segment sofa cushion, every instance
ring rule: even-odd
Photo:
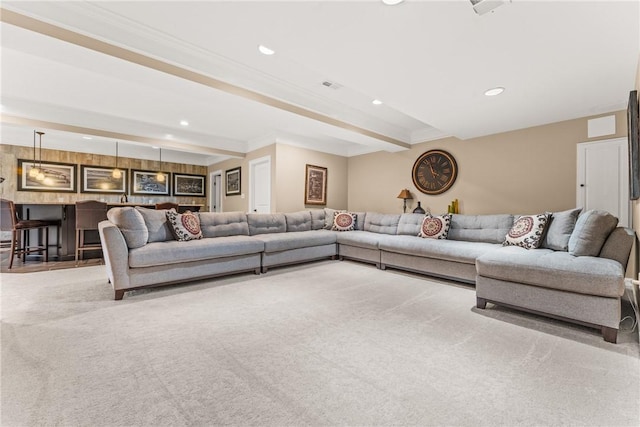
[[[284,214],[257,214],[248,214],[247,217],[250,236],[261,234],[278,233],[282,233],[286,232],[286,220]]]
[[[335,212],[347,212],[344,210],[339,210],[328,208],[324,208],[325,215],[324,224],[324,229],[329,230],[331,230],[333,226],[333,221]]]
[[[598,256],[606,239],[617,225],[618,219],[606,211],[596,210],[591,210],[581,214],[578,218],[574,229],[570,237],[568,244],[568,250],[571,255],[580,256]]]
[[[514,246],[506,246],[478,257],[476,264],[478,275],[484,277],[584,294],[616,298],[622,295],[624,291],[624,270],[617,261],[603,258],[583,256],[574,256],[567,252],[544,249],[527,250],[523,248]]]
[[[434,216],[427,214],[422,221],[421,228],[418,236],[423,238],[440,239],[447,239],[448,232],[450,228],[451,215],[449,214]]]
[[[471,215],[453,214],[451,220],[451,227],[448,235],[448,239],[453,240],[459,240],[475,242],[498,243],[503,243],[506,235],[513,225],[513,215],[507,214],[485,215]]]
[[[636,239],[636,236],[634,230],[626,227],[618,227],[612,231],[605,242],[600,252],[599,257],[615,260],[621,264],[625,270],[627,266],[632,247]]]
[[[568,242],[582,208],[578,208],[559,212],[551,213],[551,217],[541,244],[539,247],[562,251],[568,251]]]
[[[522,247],[526,249],[537,249],[540,245],[549,220],[549,214],[530,215],[523,215],[515,218],[513,225],[507,234],[503,245],[508,246],[510,245]]]
[[[364,231],[364,227],[366,219],[366,212],[354,212],[355,216],[356,214],[355,230],[360,231]]]
[[[334,219],[333,223],[332,230],[341,232],[348,231],[354,231],[356,222],[356,214],[344,212],[334,212]]]
[[[312,219],[310,211],[299,211],[301,212],[289,213],[285,213],[286,230],[287,232],[306,231],[310,231],[312,228]]]
[[[175,240],[166,216],[166,210],[156,210],[137,206],[134,208],[138,210],[144,219],[148,232],[148,243]]]
[[[312,220],[312,227],[311,225],[312,230],[316,230],[323,229],[325,225],[325,210],[323,209],[311,209],[310,212]]]
[[[204,238],[221,237],[239,235],[249,236],[249,229],[247,219],[247,215],[243,212],[224,212],[220,213],[208,212],[199,213],[201,227]]]
[[[425,214],[409,213],[405,213],[401,215],[398,225],[397,232],[398,235],[403,235],[418,236],[423,221],[425,217]]]
[[[468,264],[474,264],[477,257],[502,246],[497,244],[478,242],[469,242],[448,240],[428,239],[419,238],[415,236],[402,236],[384,236],[388,238],[380,239],[379,248],[383,251],[428,258],[432,258]]]
[[[264,250],[264,242],[249,236],[229,236],[210,239],[195,240],[185,243],[175,241],[155,242],[129,251],[129,264],[130,268],[149,267],[170,264],[178,264],[186,262],[228,257],[260,253]]]
[[[120,229],[121,232],[129,249],[138,248],[144,246],[148,240],[148,231],[144,219],[138,210],[137,210],[132,207],[117,207],[115,208],[111,208],[107,213],[107,218]]]
[[[389,234],[396,235],[398,226],[401,215],[399,214],[390,214],[372,213],[370,212],[366,214],[364,228],[365,231],[383,234]]]
[[[355,232],[343,233],[337,233],[336,240],[338,244],[349,246],[352,246],[369,249],[379,249],[379,243],[383,238],[388,236],[383,234],[364,231],[353,231]]]
[[[277,252],[302,248],[327,245],[336,243],[336,233],[325,230],[312,230],[309,231],[263,234],[255,236],[254,238],[264,243],[264,251],[268,253]]]
[[[200,239],[203,238],[198,215],[189,211],[181,214],[172,209],[166,211],[167,218],[174,236],[177,241],[187,241]]]

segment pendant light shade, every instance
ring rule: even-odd
[[[156,176],[157,181],[160,182],[164,182],[165,180],[165,175],[161,172],[162,168],[162,150],[163,149],[159,148],[159,170]]]
[[[33,163],[31,168],[29,171],[29,177],[34,178],[36,178],[39,173],[39,170],[36,165],[36,131],[34,128],[33,135]]]
[[[115,179],[120,179],[122,176],[122,172],[119,168],[118,170],[118,146],[119,142],[117,140],[116,142],[116,156],[115,167],[112,171],[112,177]]]
[[[36,176],[36,180],[40,181],[44,181],[45,180],[45,176],[42,167],[42,136],[45,132],[37,131],[39,132],[35,132],[39,135],[39,165],[38,172]]]

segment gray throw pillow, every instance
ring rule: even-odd
[[[148,230],[148,243],[175,240],[166,216],[166,209],[159,210],[143,208],[137,206],[136,208],[143,218]]]
[[[568,244],[568,251],[571,255],[578,256],[598,256],[606,239],[617,225],[618,219],[606,211],[596,210],[590,210],[580,215],[577,220],[574,230],[571,235]]]
[[[118,227],[122,233],[128,248],[131,249],[142,247],[148,242],[148,231],[141,213],[132,207],[118,207],[116,208],[111,208],[107,213],[107,219]]]
[[[582,208],[578,208],[560,212],[556,212],[551,214],[550,222],[547,227],[547,230],[540,247],[560,251],[568,251],[568,247],[569,239],[575,227],[576,222]]]

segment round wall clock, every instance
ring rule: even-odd
[[[451,154],[443,150],[435,149],[424,153],[415,161],[412,171],[412,176],[413,182],[417,189],[425,194],[434,195],[440,194],[446,192],[454,183],[457,177],[458,169],[455,159]]]

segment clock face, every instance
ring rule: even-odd
[[[454,157],[446,151],[436,149],[425,152],[417,159],[413,166],[412,175],[413,182],[417,189],[425,194],[434,195],[443,193],[451,187],[457,178],[458,169]]]

